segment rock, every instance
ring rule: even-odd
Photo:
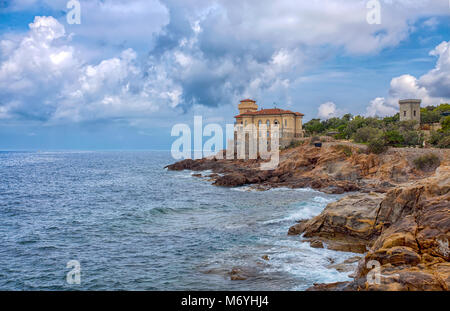
[[[324,248],[324,247],[323,243],[319,240],[314,240],[310,241],[310,246],[313,248]]]
[[[372,193],[367,194],[360,194],[350,195],[336,202],[330,203],[321,214],[302,224],[291,231],[303,229],[304,237],[322,237],[332,240],[339,239],[342,243],[347,239],[351,244],[355,243],[365,245],[374,235],[378,233],[378,228],[374,227],[377,215],[377,209],[379,205],[384,198],[384,194]]]
[[[243,174],[237,173],[234,173],[226,175],[218,178],[217,179],[214,183],[214,185],[218,186],[231,187],[236,187],[240,186],[245,185],[247,180],[245,176]]]
[[[445,250],[446,241],[450,238],[450,174],[448,169],[440,169],[436,175],[414,184],[396,188],[388,192],[380,207],[376,225],[383,227],[382,233],[375,241],[372,247],[358,267],[355,282],[359,290],[450,290],[450,266],[448,254]],[[367,280],[370,270],[367,266],[370,261],[378,261],[383,275],[381,284],[373,284]]]
[[[189,169],[194,165],[195,161],[191,159],[187,159],[182,161],[181,161],[165,167],[166,168],[169,170],[173,170],[177,171]]]
[[[349,272],[354,270],[354,267],[351,265],[343,263],[339,264],[335,264],[327,266],[327,268],[334,269],[340,272]]]
[[[198,178],[202,177],[202,174],[192,174],[193,177],[197,177]]]
[[[349,264],[355,263],[360,261],[362,257],[356,256],[349,258],[344,261],[344,263]]]
[[[251,277],[254,277],[256,274],[256,270],[248,267],[233,267],[230,273],[230,279],[233,280],[246,280]]]
[[[345,291],[351,283],[349,282],[335,282],[337,283],[322,284],[324,283],[318,284],[314,284],[313,287],[308,288],[306,291]]]
[[[450,159],[448,150],[439,150],[442,165],[433,172],[416,171],[412,162],[418,155],[430,151],[419,149],[391,149],[381,155],[376,155],[359,152],[351,146],[352,152],[345,152],[349,149],[332,147],[339,143],[325,142],[322,148],[315,148],[307,144],[281,151],[279,166],[273,171],[260,171],[261,159],[248,161],[240,160],[223,160],[217,159],[185,160],[166,166],[170,170],[186,170],[199,171],[210,170],[219,175],[212,177],[216,186],[236,187],[247,184],[252,185],[257,189],[266,190],[275,187],[304,188],[308,187],[328,193],[341,194],[348,192],[360,191],[328,205],[321,214],[309,220],[302,221],[289,228],[289,235],[303,234],[304,238],[316,240],[313,244],[325,243],[328,248],[334,250],[361,253],[366,254],[358,263],[358,269],[353,273],[354,281],[350,282],[330,284],[317,284],[310,290],[450,290],[450,212]],[[381,284],[373,284],[367,280],[370,270],[368,263],[378,262],[383,276]],[[230,274],[231,279],[246,279],[250,273],[242,268],[235,268]]]
[[[269,261],[269,256],[267,255],[263,255],[262,258],[264,260]]]
[[[290,227],[288,233],[288,235],[298,235],[304,232],[305,228],[306,228],[305,225],[307,222],[307,220],[300,220],[302,221],[297,221],[299,222],[295,225]]]
[[[331,240],[327,241],[327,248],[331,250],[346,252],[360,253],[362,254],[366,252],[367,250],[367,244],[366,246],[367,241],[363,241],[355,240],[351,238],[349,238],[344,241],[338,240]]]

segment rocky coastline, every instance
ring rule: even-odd
[[[168,166],[168,170],[190,170],[197,172],[196,176],[209,178],[214,185],[228,187],[249,186],[261,191],[276,187],[309,188],[332,194],[350,193],[336,202],[330,203],[320,215],[308,220],[300,221],[287,230],[289,235],[300,235],[303,242],[309,242],[312,247],[325,247],[332,250],[352,252],[360,254],[355,272],[350,271],[353,281],[330,284],[316,284],[308,290],[449,290],[450,286],[450,150],[393,148],[380,155],[369,154],[364,146],[340,142],[327,142],[320,148],[314,147],[306,139],[303,144],[280,152],[280,162],[276,170],[268,171],[258,170],[262,160],[226,160],[214,158],[181,161]],[[439,156],[441,165],[423,170],[417,169],[414,164],[414,158],[431,152]],[[330,266],[347,272],[345,263]],[[211,171],[206,175],[201,175],[201,171]]]

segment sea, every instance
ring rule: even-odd
[[[328,266],[333,263],[339,263],[355,255],[351,253],[312,248],[298,236],[287,236],[288,229],[298,221],[318,215],[329,203],[339,199],[340,195],[329,195],[309,189],[295,189],[279,188],[266,191],[255,191],[251,187],[227,188],[213,186],[207,178],[194,177],[192,171],[168,171],[165,166],[174,162],[169,151],[129,151],[11,152],[0,152],[0,290],[149,290],[269,290],[304,290],[316,283],[347,281],[349,272],[340,272]],[[247,280],[231,280],[230,273],[233,269],[244,271]]]

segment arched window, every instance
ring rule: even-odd
[[[275,120],[274,123],[275,125],[279,125],[279,124],[278,120]]]
[[[258,126],[260,127],[262,123],[262,121],[260,119],[258,122]]]
[[[268,119],[266,122],[268,129],[270,128],[270,122]]]
[[[285,127],[287,127],[287,119],[285,119]]]

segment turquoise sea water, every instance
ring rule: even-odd
[[[312,248],[297,237],[287,237],[287,230],[296,220],[309,218],[320,213],[327,203],[339,198],[308,189],[275,189],[264,192],[251,191],[246,187],[231,189],[212,186],[206,179],[193,177],[189,171],[179,172],[166,171],[163,167],[173,162],[169,152],[151,151],[142,152],[0,152],[0,290],[303,290],[318,282],[332,282],[348,280],[347,274],[327,268],[331,261],[340,262],[355,254]],[[79,260],[81,267],[81,285],[69,285],[66,281],[69,260]],[[229,273],[234,266],[249,271],[250,278],[243,281],[230,281]],[[269,262],[260,258],[269,255]]]

